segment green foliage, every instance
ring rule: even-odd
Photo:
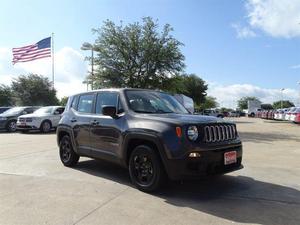
[[[158,23],[149,17],[144,17],[141,24],[137,22],[124,26],[123,24],[117,25],[108,19],[101,28],[92,30],[98,35],[94,45],[94,49],[97,54],[95,58],[96,71],[95,72],[94,85],[96,88],[105,87],[126,87],[139,88],[164,89],[164,84],[169,80],[170,76],[182,71],[185,65],[183,64],[184,57],[180,50],[180,48],[183,44],[177,40],[170,34],[173,30],[171,26],[167,23],[160,32]]]
[[[1,83],[0,88],[0,106],[10,106],[14,105],[14,100],[11,89],[9,86],[3,85]]]
[[[226,112],[230,112],[234,111],[234,110],[230,108],[223,107],[221,108],[220,109],[221,114],[222,113]]]
[[[26,76],[21,74],[16,80],[15,78],[12,82],[11,88],[14,93],[17,100],[18,105],[34,105],[38,106],[57,105],[59,102],[56,96],[56,90],[52,88],[51,81],[50,83],[49,79],[39,75],[34,74],[30,74]]]
[[[205,98],[207,89],[207,85],[206,85],[204,80],[194,74],[185,74],[183,75],[176,75],[168,80],[165,84],[164,87],[164,91],[165,90],[172,93],[183,94],[193,99],[196,105],[199,105],[205,101]]]
[[[246,96],[248,97],[243,97],[239,100],[238,101],[238,108],[242,110],[245,109],[249,108],[248,107],[248,101],[251,100],[255,100],[259,101],[260,100],[256,97],[250,96]]]
[[[204,102],[197,107],[199,111],[200,110],[201,111],[205,109],[217,108],[219,105],[219,103],[217,102],[215,97],[209,96],[205,96],[204,101]]]
[[[60,101],[60,105],[62,106],[66,106],[68,99],[68,97],[66,96],[64,97],[62,97]]]
[[[293,107],[295,106],[294,103],[288,100],[285,100],[281,101],[277,101],[273,103],[273,107],[274,109],[285,108]],[[282,102],[282,106],[281,104]]]
[[[272,110],[273,108],[274,107],[270,104],[262,104],[261,107],[263,110]]]

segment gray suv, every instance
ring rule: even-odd
[[[242,168],[242,145],[235,124],[227,122],[220,118],[191,114],[172,96],[163,92],[139,89],[104,89],[79,94],[70,97],[57,129],[57,137],[60,159],[65,166],[74,166],[78,161],[80,156],[85,156],[97,159],[101,159],[116,163],[128,169],[132,182],[138,189],[148,192],[156,190],[168,178],[174,180],[190,178],[198,178],[204,175],[225,173]]]

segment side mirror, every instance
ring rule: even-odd
[[[23,111],[22,114],[23,115],[27,114],[27,112],[25,111]]]
[[[112,118],[116,117],[116,114],[117,110],[115,106],[103,106],[102,109],[102,114],[108,116],[112,117]]]
[[[60,114],[57,110],[56,112],[55,110],[54,115],[59,115]]]

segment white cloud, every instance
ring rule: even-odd
[[[255,37],[257,36],[255,32],[251,29],[248,27],[244,27],[237,23],[233,23],[235,24],[232,24],[232,26],[236,31],[238,39],[239,38],[248,38]]]
[[[242,97],[249,96],[254,96],[260,99],[264,103],[268,103],[272,104],[275,101],[279,101],[283,95],[283,99],[292,101],[296,104],[299,104],[299,91],[293,89],[287,88],[281,93],[280,89],[269,89],[263,88],[249,84],[237,84],[229,85],[225,86],[214,83],[209,83],[208,95],[216,97],[221,106],[229,107],[231,108],[235,108],[238,100]]]
[[[84,61],[84,57],[77,51],[69,47],[65,47],[55,52],[55,87],[59,98],[73,94],[82,91],[86,91],[86,85],[82,84],[82,82],[85,78],[87,71],[88,67],[86,62]],[[0,48],[0,69],[0,83],[6,84],[10,84],[11,80],[21,74],[25,74],[32,73],[40,74],[45,76],[52,80],[51,58],[47,58],[29,62],[23,63],[18,63],[12,66],[11,59],[11,53],[9,49],[5,48]]]
[[[300,68],[300,64],[296,65],[290,66],[291,69],[299,69]]]
[[[245,4],[247,14],[246,17],[247,26],[241,29],[253,29],[262,31],[267,34],[274,37],[282,37],[286,38],[299,37],[300,35],[300,0],[247,0]]]

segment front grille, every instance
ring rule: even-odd
[[[204,127],[204,132],[205,136],[204,137],[204,141],[207,143],[221,142],[225,141],[232,140],[236,139],[237,134],[235,125],[229,125],[223,124],[225,125],[209,125]]]
[[[26,122],[32,122],[33,119],[31,118],[26,118]]]

